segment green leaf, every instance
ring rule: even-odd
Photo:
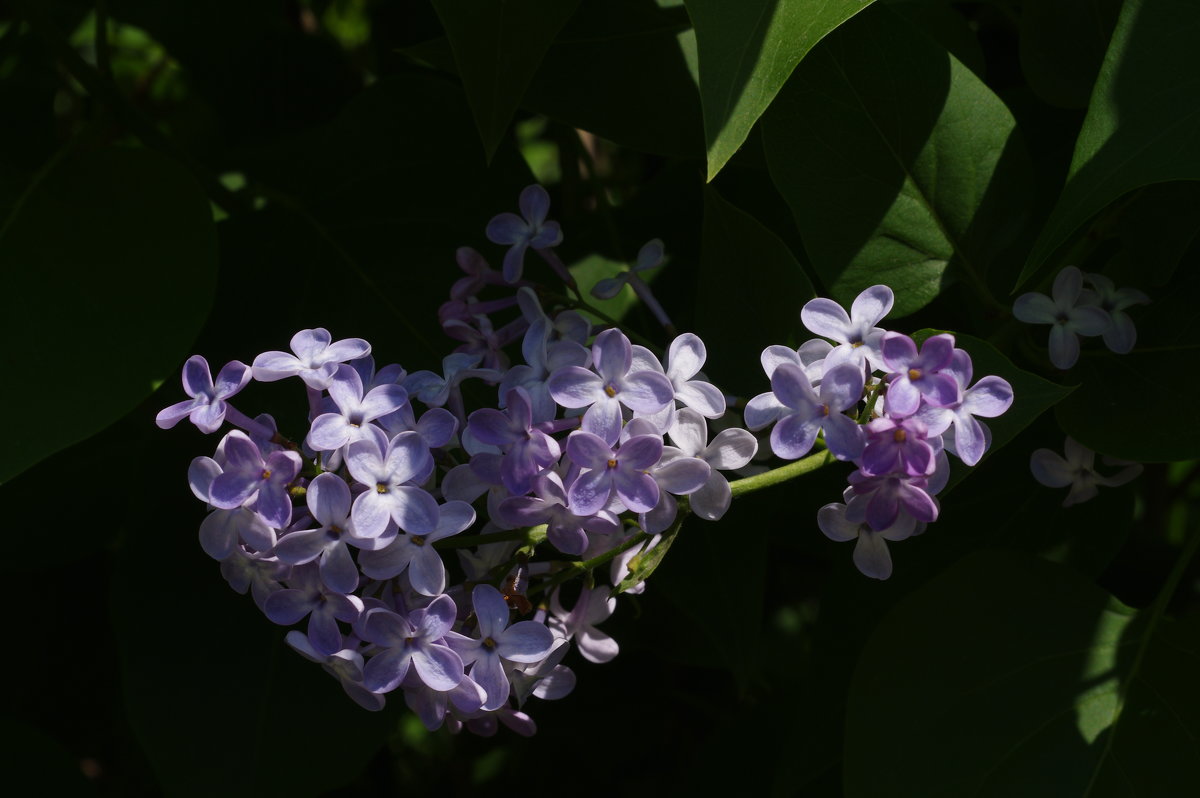
[[[1086,108],[1121,7],[1121,0],[1058,0],[1048,3],[1031,3],[1021,7],[1019,53],[1022,70],[1030,87],[1037,96],[1053,105],[1070,108]]]
[[[801,306],[816,294],[801,266],[783,241],[752,217],[725,201],[710,185],[705,190],[696,326],[708,349],[708,371],[726,385],[750,385],[763,378],[757,356],[766,346],[792,340],[800,328],[799,313]]]
[[[1186,0],[1126,0],[1102,64],[1084,122],[1077,139],[1066,184],[1056,206],[1034,245],[1014,288],[1018,288],[1035,275],[1044,262],[1095,214],[1131,189],[1159,182],[1200,179],[1200,81],[1196,80],[1199,54],[1194,44],[1200,34],[1200,5]]]
[[[517,2],[498,0],[464,3],[459,0],[433,0],[433,5],[453,47],[455,59],[489,162],[505,134],[528,85],[558,32],[575,11],[579,0],[524,0]]]
[[[1162,285],[1170,279],[1185,252],[1200,232],[1200,184],[1192,181],[1179,181],[1151,185],[1140,190],[1137,197],[1122,211],[1114,226],[1117,234],[1135,267],[1131,270],[1131,280],[1136,273],[1138,288],[1147,288],[1151,285]],[[1149,272],[1149,284],[1145,281]]]
[[[188,173],[175,162],[149,150],[107,149],[63,161],[19,202],[0,234],[0,332],[10,344],[0,356],[0,369],[25,387],[3,392],[0,411],[8,419],[53,419],[53,423],[10,424],[0,482],[4,482],[45,457],[107,427],[147,397],[158,383],[175,375],[209,313],[216,281],[217,249],[209,202]],[[164,395],[164,404],[186,398],[177,390]]]
[[[1144,462],[1162,462],[1200,458],[1200,425],[1171,422],[1182,418],[1200,390],[1200,376],[1183,364],[1193,363],[1200,354],[1200,320],[1194,310],[1195,298],[1200,290],[1200,269],[1189,263],[1169,286],[1157,292],[1149,291],[1153,304],[1133,307],[1127,310],[1138,331],[1137,345],[1131,353],[1122,356],[1107,351],[1099,339],[1084,339],[1080,359],[1068,377],[1081,383],[1073,395],[1056,408],[1056,416],[1063,430],[1088,448],[1116,458]]]
[[[847,797],[1031,796],[1188,795],[1191,789],[1189,765],[1200,755],[1200,691],[1193,673],[1200,643],[1195,623],[1177,623],[1136,614],[1067,568],[1017,553],[986,551],[968,557],[900,603],[882,621],[859,658],[848,701],[844,772]]]
[[[871,0],[746,0],[735,3],[718,0],[684,0],[696,33],[699,55],[700,89],[707,149],[707,177],[711,181],[745,140],[754,124],[770,104],[796,66],[817,42],[867,5]]]
[[[895,316],[920,309],[938,295],[946,279],[966,278],[980,301],[1000,310],[987,285],[987,271],[1022,228],[1030,195],[1030,166],[1011,113],[983,82],[962,63],[884,6],[876,6],[836,30],[801,63],[765,117],[764,138],[771,176],[793,212],[809,257],[834,299],[848,305],[864,288],[883,282],[896,290]]]

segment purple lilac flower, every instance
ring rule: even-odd
[[[614,451],[602,438],[588,432],[576,431],[569,436],[567,444],[567,456],[577,465],[585,469],[568,488],[569,507],[577,514],[590,515],[604,509],[614,493],[628,509],[638,513],[649,511],[658,503],[660,487],[646,471],[660,459],[663,448],[662,438],[652,435],[640,435],[631,438]]]
[[[457,687],[464,675],[463,665],[459,656],[444,643],[444,636],[450,631],[456,616],[456,606],[449,596],[441,595],[426,608],[414,610],[406,617],[384,608],[373,608],[366,611],[356,626],[361,638],[384,649],[368,661],[364,670],[364,686],[374,692],[387,693],[399,686],[411,665],[425,685],[434,690],[443,692]]]
[[[239,542],[245,542],[254,552],[267,552],[275,546],[276,532],[254,511],[244,506],[231,509],[213,509],[200,525],[199,538],[202,549],[212,558],[222,561],[229,557]],[[209,504],[212,481],[223,472],[220,464],[212,458],[201,456],[193,459],[188,471],[189,486],[196,497]]]
[[[744,429],[733,428],[720,431],[711,443],[707,442],[707,426],[703,417],[697,412],[684,408],[679,411],[675,425],[669,433],[670,439],[684,456],[701,460],[710,466],[709,476],[702,487],[689,495],[690,509],[700,517],[710,521],[720,519],[730,507],[732,497],[728,482],[719,472],[741,468],[748,464],[757,452],[758,444],[756,438]]]
[[[1139,464],[1131,464],[1115,475],[1108,477],[1100,475],[1094,467],[1095,452],[1083,446],[1068,436],[1065,441],[1065,457],[1045,448],[1033,452],[1030,465],[1034,478],[1043,485],[1054,488],[1071,486],[1063,504],[1064,508],[1089,500],[1097,495],[1099,486],[1114,487],[1126,484],[1138,476],[1144,468]]]
[[[475,512],[469,504],[459,501],[450,501],[438,508],[435,527],[425,532],[412,532],[398,536],[385,548],[360,554],[360,565],[365,575],[381,581],[395,577],[407,569],[411,585],[418,593],[428,596],[437,596],[445,591],[446,573],[442,558],[433,547],[435,541],[461,533],[475,522]]]
[[[960,389],[958,402],[943,408],[925,405],[914,416],[926,424],[930,436],[943,435],[952,425],[954,429],[953,438],[947,438],[947,446],[952,445],[954,453],[968,466],[974,466],[980,461],[989,444],[989,431],[976,417],[991,418],[999,416],[1006,412],[1013,402],[1013,389],[1007,381],[997,376],[986,376],[973,386],[968,387],[973,375],[973,368],[970,356],[963,350],[955,348],[950,365],[942,370],[954,378]]]
[[[287,487],[300,472],[303,462],[297,453],[290,451],[271,452],[264,460],[258,448],[246,434],[236,430],[226,434],[223,444],[225,462],[223,472],[212,480],[209,502],[220,509],[232,509],[242,506],[257,496],[255,509],[271,526],[281,529],[290,523],[292,507]]]
[[[602,587],[590,588],[583,586],[572,610],[567,611],[560,602],[560,591],[556,590],[550,598],[551,613],[550,628],[558,635],[565,639],[574,641],[582,656],[590,662],[601,664],[612,660],[619,652],[619,646],[615,640],[594,626],[611,616],[616,606],[616,598],[608,595],[608,590]]]
[[[1148,296],[1140,290],[1127,287],[1117,289],[1111,279],[1099,274],[1083,273],[1084,280],[1092,285],[1092,290],[1084,289],[1080,295],[1080,305],[1094,305],[1108,313],[1110,318],[1110,326],[1103,334],[1103,342],[1113,353],[1126,354],[1132,350],[1136,342],[1136,329],[1131,319],[1124,311],[1134,305],[1150,303]]]
[[[402,432],[389,442],[382,431],[372,428],[372,435],[350,444],[346,460],[347,467],[354,479],[368,488],[355,499],[352,510],[352,517],[357,536],[376,537],[384,533],[389,520],[394,520],[403,530],[427,533],[436,527],[438,516],[436,501],[425,491],[414,485],[425,480],[432,473],[433,463],[428,449],[417,432]]]
[[[275,558],[248,552],[240,545],[234,547],[228,556],[221,561],[220,569],[222,576],[236,593],[243,595],[249,591],[256,605],[265,612],[266,601],[274,593],[284,589],[283,580],[287,579],[291,571],[290,567],[280,562]]]
[[[289,588],[272,593],[264,602],[264,612],[273,623],[290,626],[309,616],[307,636],[314,649],[324,655],[331,655],[343,649],[343,638],[336,621],[355,623],[364,609],[362,599],[355,595],[346,595],[330,589],[323,584],[315,565],[294,566],[287,581]]]
[[[515,387],[505,394],[506,412],[485,407],[473,412],[469,418],[469,428],[474,437],[485,444],[498,447],[502,450],[501,473],[504,485],[513,495],[523,495],[529,491],[535,478],[541,471],[557,462],[562,453],[558,442],[543,432],[533,428],[532,405],[529,394],[523,388]]]
[[[290,532],[279,541],[274,552],[281,561],[291,565],[301,565],[317,560],[322,581],[333,591],[346,594],[358,587],[359,573],[347,546],[371,542],[356,540],[350,515],[352,506],[350,489],[338,475],[327,472],[319,475],[308,485],[306,495],[307,505],[311,514],[320,527]]]
[[[312,389],[323,390],[328,387],[336,372],[339,363],[359,359],[369,354],[371,350],[370,344],[363,339],[353,338],[332,342],[330,333],[322,327],[298,332],[292,337],[290,344],[293,354],[277,351],[270,351],[258,355],[253,362],[253,378],[262,382],[275,381],[297,375]]]
[[[900,514],[892,525],[882,530],[877,531],[864,521],[866,509],[857,505],[865,504],[864,497],[854,495],[853,489],[847,489],[845,499],[847,504],[835,503],[827,504],[818,511],[818,526],[827,537],[836,541],[857,540],[852,559],[860,572],[869,577],[881,580],[889,578],[892,572],[892,560],[886,541],[900,541],[918,533],[921,525],[910,515]]]
[[[450,297],[454,300],[464,300],[481,292],[486,286],[500,285],[504,283],[502,275],[491,268],[484,257],[473,248],[464,246],[459,248],[456,252],[456,262],[466,276],[458,279],[452,286],[450,290]]]
[[[1076,266],[1067,266],[1057,275],[1052,288],[1052,298],[1031,291],[1018,297],[1013,306],[1014,316],[1020,321],[1033,324],[1052,324],[1048,349],[1052,364],[1059,369],[1068,369],[1076,363],[1079,355],[1079,336],[1100,336],[1109,329],[1111,322],[1109,314],[1099,307],[1082,303],[1082,273]]]
[[[587,532],[609,534],[619,531],[621,527],[619,519],[611,512],[600,510],[593,514],[575,514],[568,506],[567,492],[559,475],[549,470],[534,481],[534,496],[508,497],[500,503],[496,517],[514,527],[547,524],[547,538],[552,545],[564,554],[581,555],[588,546]]]
[[[952,376],[941,371],[950,365],[954,349],[954,337],[948,334],[934,335],[925,340],[918,355],[917,345],[910,337],[890,331],[882,337],[881,350],[886,369],[890,372],[886,398],[888,415],[895,417],[912,415],[920,408],[922,398],[935,406],[946,407],[958,401],[958,384]]]
[[[491,369],[477,368],[481,358],[476,354],[456,353],[443,358],[443,376],[430,371],[419,371],[411,374],[404,380],[404,386],[410,395],[429,407],[441,407],[448,402],[464,380],[471,378],[480,378],[492,384],[500,379],[500,373]]]
[[[861,456],[861,472],[869,476],[883,475],[896,471],[901,471],[910,476],[929,476],[934,469],[934,448],[928,440],[929,435],[927,425],[915,418],[899,418],[883,417],[867,423],[868,442]]]
[[[840,460],[856,459],[863,450],[862,428],[843,412],[855,406],[863,395],[864,375],[857,365],[843,363],[827,371],[818,390],[814,391],[804,371],[794,364],[785,362],[777,365],[771,377],[772,394],[783,409],[777,411],[759,396],[748,403],[745,415],[747,424],[751,429],[762,428],[774,414],[779,418],[770,436],[773,453],[784,459],[796,459],[808,453],[814,445],[818,431],[823,431],[829,451]]]
[[[465,666],[471,666],[470,675],[488,694],[482,710],[496,710],[507,702],[511,687],[507,672],[510,663],[530,664],[539,662],[547,657],[555,643],[555,637],[543,624],[532,621],[521,621],[509,626],[510,610],[502,594],[493,585],[482,584],[474,586],[472,600],[477,621],[479,637],[473,638],[451,632],[447,634],[447,642],[459,655]]]
[[[805,327],[814,333],[837,342],[839,346],[834,347],[825,358],[827,368],[847,361],[867,370],[883,369],[880,341],[885,331],[876,326],[890,311],[894,303],[894,293],[886,285],[875,285],[866,289],[855,298],[849,316],[840,305],[830,299],[816,298],[806,303],[801,311],[801,319]]]
[[[217,431],[225,419],[228,408],[225,400],[236,394],[248,383],[252,376],[250,368],[239,361],[232,361],[223,367],[214,384],[207,360],[201,356],[195,355],[186,360],[182,378],[184,390],[192,399],[169,406],[156,415],[156,425],[163,429],[173,428],[185,416],[203,432],[210,433]]]
[[[394,411],[408,403],[407,391],[399,384],[384,384],[372,389],[364,395],[363,382],[358,372],[349,365],[339,365],[328,389],[329,395],[339,411],[319,415],[313,421],[306,442],[313,451],[334,451],[366,436],[366,424]]]
[[[298,631],[292,629],[285,638],[287,644],[307,659],[319,664],[339,682],[348,696],[360,706],[370,711],[379,711],[386,705],[384,696],[368,691],[362,684],[363,658],[352,645],[331,654],[324,654],[313,647],[306,636]]]
[[[550,198],[545,189],[538,185],[530,185],[523,190],[518,201],[521,216],[511,213],[501,213],[490,220],[486,229],[486,237],[494,243],[511,246],[503,258],[502,271],[505,281],[511,285],[521,278],[526,250],[531,247],[536,250],[557,246],[563,240],[561,228],[557,222],[546,220],[550,205]]]
[[[666,375],[650,370],[631,372],[633,361],[632,345],[627,337],[618,330],[610,329],[599,334],[592,345],[593,362],[598,374],[579,367],[566,367],[554,373],[548,383],[550,394],[558,404],[569,409],[588,407],[583,420],[583,430],[597,435],[610,444],[617,443],[622,423],[621,404],[636,412],[657,413],[674,400],[675,390]]]
[[[863,519],[876,531],[886,530],[896,523],[902,509],[917,520],[928,523],[937,519],[939,507],[931,495],[929,481],[926,477],[895,473],[873,476],[857,471],[849,475],[849,481],[856,495],[867,499],[864,509]]]

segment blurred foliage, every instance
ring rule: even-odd
[[[673,0],[488,3],[478,16],[451,2],[368,0],[7,0],[0,12],[0,302],[4,328],[6,455],[0,478],[13,543],[0,559],[32,636],[8,650],[24,667],[4,720],[6,774],[56,794],[361,795],[432,789],[518,793],[560,784],[585,794],[722,789],[784,795],[1109,795],[1191,795],[1198,701],[1183,669],[1196,655],[1197,568],[1179,557],[1198,531],[1200,442],[1189,412],[1196,385],[1197,168],[1200,6],[1187,0],[1038,3],[1017,0],[721,3]],[[816,508],[840,497],[846,471],[832,466],[788,487],[740,499],[719,524],[687,523],[641,596],[624,597],[606,630],[621,642],[621,656],[603,667],[572,658],[580,684],[566,699],[529,705],[542,733],[532,739],[428,733],[398,701],[371,716],[281,643],[284,634],[228,589],[195,542],[200,513],[185,484],[186,463],[213,443],[185,424],[168,435],[153,428],[154,413],[179,399],[178,368],[195,351],[217,364],[282,347],[298,328],[369,338],[383,361],[433,369],[448,348],[435,316],[458,272],[454,249],[469,245],[498,261],[482,230],[533,180],[546,185],[566,236],[559,252],[584,285],[625,270],[648,239],[663,239],[668,260],[647,277],[677,325],[708,340],[710,373],[742,400],[767,389],[757,359],[765,344],[802,342],[798,308],[814,294],[845,301],[877,281],[897,289],[896,330],[945,329],[964,335],[979,375],[1004,374],[1018,389],[1013,414],[994,423],[995,447],[980,467],[942,496],[942,520],[893,550],[895,576],[877,584],[854,570],[848,549],[816,531]],[[1011,319],[1012,288],[1044,291],[1068,263],[1148,292],[1152,305],[1132,308],[1139,346],[1123,358],[1088,339],[1079,367],[1062,374],[1047,365],[1046,332]],[[1061,449],[1065,431],[1102,454],[1150,463],[1140,481],[1068,510],[1027,471],[1034,448]],[[670,340],[628,288],[600,308],[661,347]],[[263,384],[252,396],[263,410],[286,390]],[[551,271],[530,261],[531,278],[553,286]]]

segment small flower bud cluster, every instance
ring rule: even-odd
[[[911,337],[877,327],[894,303],[892,289],[878,284],[863,291],[853,302],[850,314],[833,301],[819,297],[805,304],[800,316],[807,329],[820,336],[794,350],[783,346],[767,347],[760,358],[773,389],[750,400],[744,413],[748,428],[759,431],[771,425],[770,442],[773,453],[789,461],[809,454],[821,437],[829,456],[855,465],[841,503],[827,504],[818,511],[818,526],[832,540],[857,540],[853,560],[866,576],[887,579],[893,564],[886,543],[916,535],[939,516],[936,494],[948,483],[950,453],[971,467],[979,462],[989,445],[989,432],[979,420],[1004,414],[1014,400],[1011,385],[1001,377],[987,376],[972,384],[972,361],[967,352],[956,347],[952,334],[932,335],[919,347]]]
[[[1117,354],[1129,354],[1136,342],[1136,329],[1126,310],[1134,305],[1148,303],[1149,299],[1143,292],[1132,288],[1117,289],[1112,281],[1103,275],[1084,273],[1074,266],[1067,266],[1056,276],[1051,297],[1035,292],[1024,293],[1014,302],[1013,313],[1021,321],[1033,324],[1050,324],[1049,349],[1050,361],[1059,369],[1067,370],[1077,362],[1080,351],[1079,337],[1101,336],[1108,349]],[[1083,288],[1085,280],[1092,288]]]

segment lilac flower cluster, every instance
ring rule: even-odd
[[[831,300],[820,298],[807,302],[800,315],[807,329],[823,338],[810,339],[795,350],[782,346],[767,347],[760,359],[773,389],[748,401],[744,418],[751,431],[771,427],[770,444],[775,455],[792,461],[810,453],[822,437],[827,457],[855,464],[841,503],[826,504],[818,513],[818,526],[831,540],[857,540],[853,558],[861,573],[881,580],[890,577],[893,563],[885,541],[898,541],[919,533],[939,515],[936,495],[948,482],[950,453],[971,467],[981,460],[989,444],[989,429],[977,419],[1001,416],[1013,403],[1012,385],[1000,377],[987,376],[973,383],[972,360],[949,333],[929,336],[920,346],[910,337],[877,326],[892,308],[894,297],[890,288],[879,284],[863,291],[853,302],[850,313]]]
[[[1051,297],[1035,292],[1024,293],[1014,302],[1013,313],[1018,320],[1033,324],[1050,324],[1049,355],[1054,367],[1065,370],[1071,368],[1078,360],[1080,350],[1079,337],[1101,336],[1108,349],[1119,354],[1129,354],[1136,342],[1136,329],[1126,310],[1134,305],[1148,303],[1149,299],[1142,291],[1128,287],[1117,289],[1112,281],[1104,275],[1085,273],[1074,266],[1067,266],[1057,275],[1053,285]],[[1084,288],[1085,281],[1092,288]]]
[[[390,695],[400,695],[428,727],[494,733],[501,723],[525,735],[536,729],[525,709],[529,698],[556,699],[572,691],[576,675],[562,662],[572,644],[591,663],[612,660],[619,643],[598,628],[615,610],[617,593],[636,592],[689,515],[715,522],[729,510],[734,492],[725,474],[745,468],[759,450],[757,437],[727,420],[727,396],[703,376],[707,348],[694,333],[675,334],[661,357],[612,325],[597,326],[577,309],[589,307],[553,248],[563,239],[544,190],[534,185],[520,194],[520,214],[500,214],[486,227],[489,240],[508,247],[499,272],[475,249],[460,248],[456,260],[463,273],[437,314],[443,330],[457,345],[436,371],[408,371],[396,363],[377,368],[369,342],[355,338],[336,340],[323,328],[303,330],[291,338],[290,351],[272,351],[222,368],[215,382],[202,356],[186,362],[182,382],[189,399],[162,410],[156,421],[165,429],[186,418],[207,434],[227,429],[211,457],[196,457],[188,472],[191,490],[210,510],[200,526],[200,544],[236,591],[249,594],[271,622],[293,628],[286,639],[299,654],[322,665],[360,706],[378,711]],[[906,538],[937,517],[936,493],[946,484],[948,451],[974,466],[988,447],[988,429],[977,420],[1003,414],[1013,399],[1010,385],[996,376],[972,382],[972,360],[947,334],[923,342],[876,327],[892,306],[891,290],[875,285],[855,301],[850,314],[828,299],[811,300],[801,312],[806,327],[822,337],[797,348],[770,347],[761,356],[772,390],[749,401],[743,414],[750,429],[771,427],[770,449],[791,461],[822,446],[832,458],[856,464],[843,504],[827,505],[818,514],[819,527],[833,539],[859,539],[854,561],[869,576],[885,579],[892,568],[884,541]],[[304,384],[308,426],[302,437],[285,437],[269,414],[250,418],[230,403],[250,383],[294,379]],[[529,249],[547,263],[577,299],[549,305],[523,274]],[[601,294],[632,284],[640,296],[650,291],[635,272],[662,263],[662,242],[644,246],[634,270],[600,287]],[[463,387],[471,382],[494,394],[494,405],[469,409]]]

